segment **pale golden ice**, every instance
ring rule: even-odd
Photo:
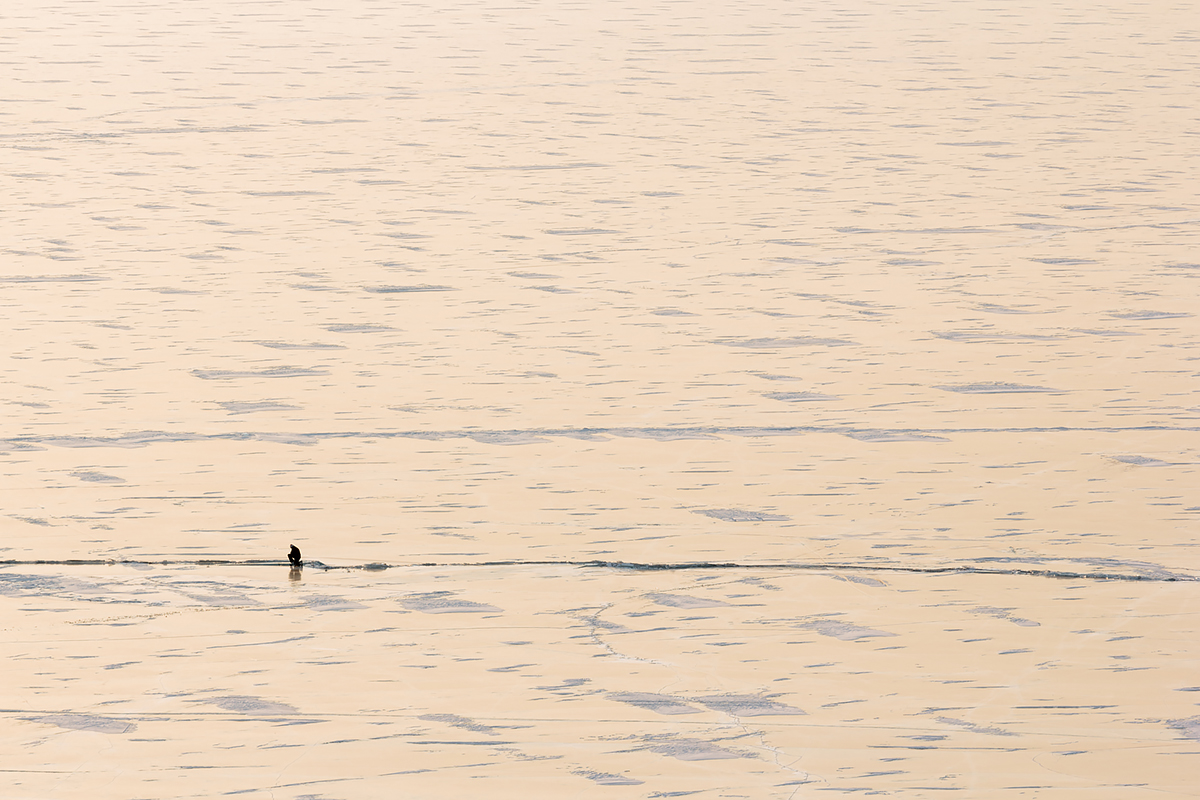
[[[1195,796],[1200,782],[1200,205],[1198,199],[1200,20],[1192,3],[797,2],[445,2],[273,0],[8,0],[0,9],[0,792],[3,800],[566,798],[1024,798],[1122,800]]]

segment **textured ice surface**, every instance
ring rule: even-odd
[[[741,3],[481,3],[17,2],[3,19],[0,388],[0,661],[3,665],[5,798],[585,798],[1017,795],[1136,800],[1194,793],[1200,425],[1197,391],[1196,21],[1188,4],[1104,5]],[[283,556],[294,542],[308,565],[290,570]]]

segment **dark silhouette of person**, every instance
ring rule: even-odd
[[[301,551],[292,543],[288,554],[288,558],[293,568],[295,568],[303,566]]]

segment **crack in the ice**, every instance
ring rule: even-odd
[[[664,662],[652,659],[646,659],[619,652],[600,636],[600,629],[618,632],[630,632],[627,628],[618,624],[607,622],[598,617],[612,607],[613,603],[608,603],[591,615],[575,617],[581,622],[590,625],[589,635],[594,642],[606,650],[608,654],[619,659],[665,666],[672,666]]]
[[[549,567],[602,568],[635,572],[707,570],[764,570],[806,572],[848,572],[863,571],[941,575],[966,574],[1037,577],[1071,580],[1127,581],[1136,582],[1200,582],[1196,575],[1172,572],[1152,564],[1125,565],[1145,568],[1148,572],[1080,571],[1040,568],[1002,568],[964,564],[940,566],[922,566],[895,564],[832,563],[717,562],[713,561],[647,563],[601,560],[524,560],[514,559],[471,562],[416,562],[392,564],[376,562],[352,565],[332,565],[313,560],[305,560],[304,567],[325,571],[340,570],[382,571],[387,569],[446,568]],[[0,568],[19,566],[267,566],[275,567],[291,566],[288,561],[273,559],[202,559],[174,560],[100,559],[30,560],[9,559],[0,561]],[[1018,559],[1002,559],[1010,562]]]

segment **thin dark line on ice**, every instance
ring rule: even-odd
[[[866,571],[910,574],[1027,576],[1071,580],[1127,581],[1132,582],[1199,582],[1199,577],[1178,573],[1143,574],[1123,572],[1081,572],[1065,570],[1029,568],[1005,568],[959,565],[921,567],[917,566],[843,563],[784,563],[698,562],[650,563],[597,560],[576,561],[568,560],[505,560],[470,562],[415,562],[399,564],[375,563],[352,565],[331,565],[309,560],[304,563],[305,567],[324,571],[343,570],[383,571],[390,569],[436,568],[560,567],[595,569],[600,568],[636,572],[669,572],[699,570],[749,570],[811,572],[857,572]],[[288,561],[275,559],[259,560],[214,559],[164,560],[67,559],[63,560],[0,560],[0,568],[18,566],[218,566],[291,567]]]
[[[1200,426],[1172,425],[1112,426],[1066,426],[1003,428],[909,428],[831,426],[704,426],[540,428],[497,430],[320,431],[297,433],[248,431],[211,434],[153,431],[140,431],[111,436],[20,436],[0,439],[0,447],[27,449],[45,445],[72,448],[107,447],[134,448],[160,443],[174,443],[194,441],[257,441],[297,445],[315,444],[320,441],[342,439],[395,439],[408,438],[424,440],[467,439],[499,444],[530,444],[542,437],[559,437],[589,440],[604,436],[670,441],[683,438],[714,438],[720,436],[764,437],[809,434],[832,434],[849,436],[867,441],[903,441],[892,437],[913,437],[934,440],[943,435],[990,433],[1018,434],[1033,433],[1112,433],[1161,431],[1200,432]]]

